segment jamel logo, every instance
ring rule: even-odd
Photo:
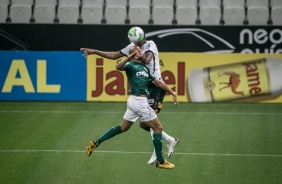
[[[227,85],[219,89],[220,92],[223,89],[227,88],[231,88],[231,91],[235,94],[242,95],[242,96],[244,95],[243,91],[236,91],[236,90],[238,87],[241,81],[240,80],[240,75],[232,71],[221,71],[223,72],[218,72],[218,76],[221,77],[223,75],[229,75],[229,82],[220,82],[220,84],[227,84]]]
[[[128,95],[129,85],[129,84],[126,79],[126,75],[125,77],[122,72],[110,69],[106,67],[104,67],[104,59],[102,58],[98,58],[93,62],[95,63],[94,67],[96,67],[92,77],[95,79],[94,84],[92,90],[90,87],[91,93],[91,97],[98,97],[102,95],[104,93],[111,96],[112,97],[116,95],[124,95]],[[177,64],[176,62],[177,68],[176,75],[171,71],[166,70],[161,73],[164,82],[168,85],[172,85],[171,88],[174,91],[176,91],[177,95],[185,95],[185,63],[183,62],[178,62]],[[139,75],[148,75],[145,73],[139,73]],[[118,96],[116,97],[119,98]]]

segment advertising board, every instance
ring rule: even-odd
[[[278,54],[211,54],[189,53],[162,53],[161,51],[160,55],[162,76],[165,83],[176,92],[179,102],[210,102],[233,101],[256,102],[282,102],[282,84],[281,80],[282,76],[282,55]],[[95,55],[90,55],[87,60],[87,101],[126,101],[128,97],[128,92],[129,86],[127,81],[125,72],[115,70],[116,63],[120,60],[115,61],[102,58]],[[209,75],[203,78],[204,72],[194,75],[192,72],[196,70],[205,71],[210,68],[213,69],[219,68]],[[171,96],[166,96],[165,101],[172,101]],[[263,61],[259,65],[251,61]],[[196,95],[204,96],[198,101]],[[243,71],[239,66],[244,66]],[[238,75],[231,75],[232,72]],[[269,61],[274,59],[276,61]],[[235,93],[241,91],[241,93]]]
[[[0,51],[0,82],[1,80],[0,87],[1,87],[0,100],[56,100],[85,101],[86,97],[86,65],[85,58],[81,57],[81,52],[55,52],[11,51]]]

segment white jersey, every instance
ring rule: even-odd
[[[152,52],[154,56],[152,58],[150,62],[146,65],[149,69],[152,74],[154,74],[155,77],[160,80],[163,81],[161,75],[159,60],[158,50],[156,44],[151,40],[147,40],[145,44],[142,45],[141,50],[142,54],[146,53],[147,52]],[[130,44],[121,50],[120,51],[123,55],[128,56],[129,54],[130,49],[136,45],[134,43],[130,43]]]

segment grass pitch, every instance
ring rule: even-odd
[[[222,103],[205,104],[183,103],[178,107],[166,102],[159,116],[164,128],[167,133],[180,139],[173,156],[169,161],[177,165],[174,170],[162,170],[146,164],[153,150],[153,145],[149,133],[139,128],[137,121],[128,132],[119,135],[101,144],[89,158],[85,154],[85,149],[89,141],[97,138],[111,127],[120,124],[127,103],[58,102],[0,102],[0,183],[6,184],[13,183],[46,183],[59,184],[86,183],[109,184],[120,183],[127,184],[144,183],[153,184],[158,183],[229,184],[267,184],[282,183],[282,104]],[[164,140],[163,149],[166,156],[167,150]]]

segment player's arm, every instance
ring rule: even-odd
[[[154,55],[152,51],[148,51],[144,53],[141,60],[142,63],[147,64],[150,62]]]
[[[125,58],[121,61],[117,63],[116,68],[118,70],[124,70],[124,68],[125,64],[137,54],[136,52],[135,52],[131,54]]]
[[[117,52],[109,52],[103,51],[87,48],[79,48],[81,49],[79,50],[84,52],[83,56],[86,57],[89,55],[94,54],[95,54],[104,58],[110,59],[115,60],[113,59],[117,59],[123,56],[119,51]]]
[[[178,106],[177,98],[176,93],[169,88],[166,84],[159,80],[155,78],[154,81],[155,84],[162,89],[169,93],[173,96],[173,100],[174,104]]]

